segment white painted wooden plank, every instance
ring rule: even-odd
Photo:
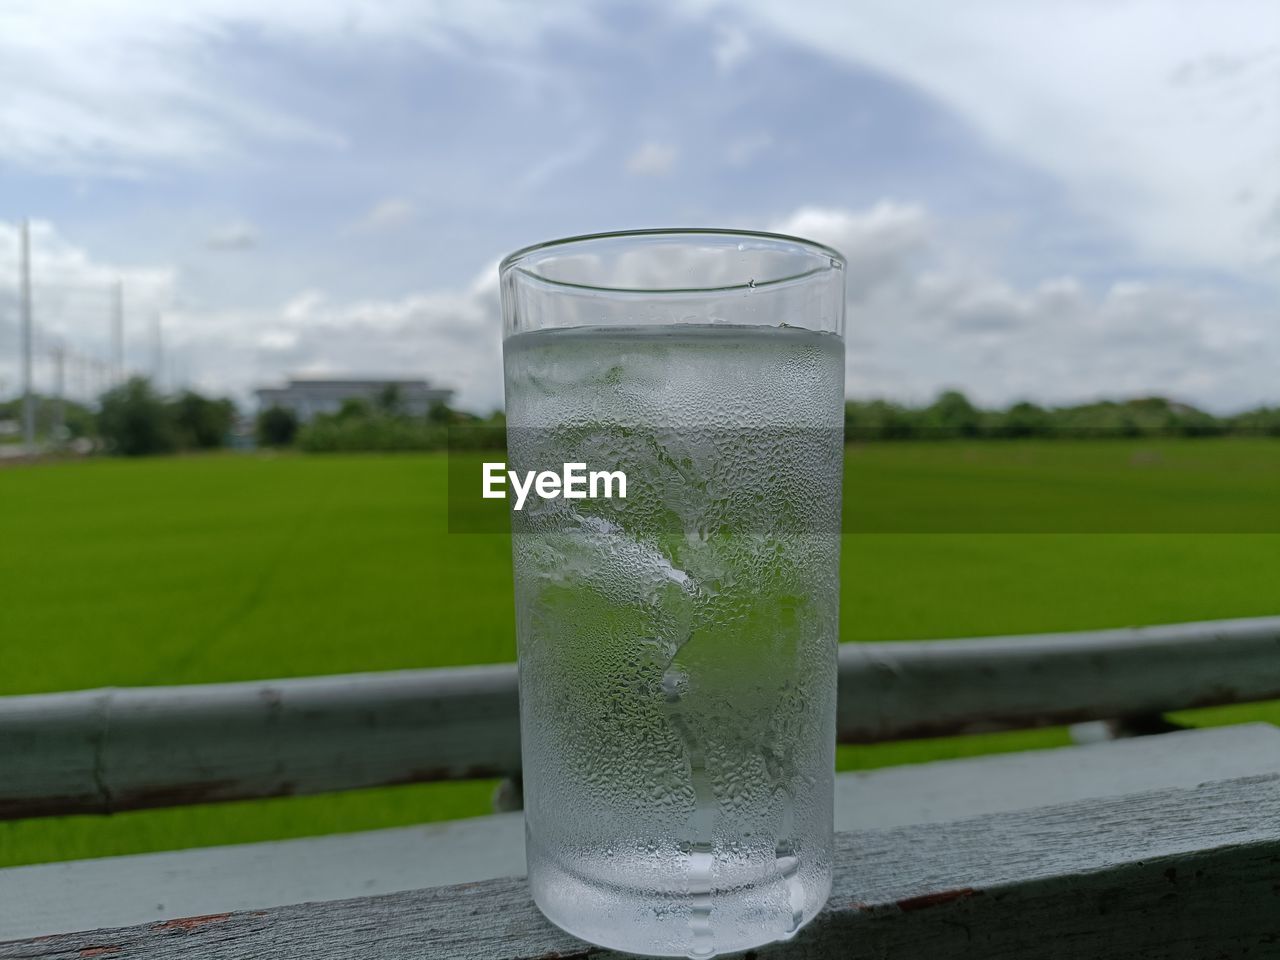
[[[0,904],[11,904],[11,911],[0,911],[0,940],[198,915],[386,893],[524,874],[523,818],[517,813],[437,824],[335,836],[26,867],[0,871]],[[835,823],[840,831],[878,829],[1169,788],[1192,787],[1205,781],[1280,772],[1280,729],[1262,723],[1069,748],[939,762],[838,776]]]
[[[1236,726],[1195,730],[1049,750],[910,765],[836,777],[836,829],[843,831],[947,821],[966,817],[1160,789],[1192,787],[1204,782],[1280,772],[1280,727],[1259,723]]]
[[[742,960],[880,960],[887,957],[938,960],[1205,960],[1210,957],[1274,956],[1278,942],[1276,865],[1280,863],[1280,776],[1211,782],[1192,789],[1165,790],[953,821],[838,835],[833,894],[822,914],[792,941],[748,952]],[[545,922],[533,905],[523,879],[500,879],[384,896],[208,916],[0,944],[0,960],[81,960],[85,957],[118,956],[144,960],[259,960],[319,956],[332,960],[603,960],[621,955],[588,947]]]
[[[478,818],[349,834],[0,869],[0,941],[63,932],[297,903],[325,901],[525,874],[523,814],[509,813]]]

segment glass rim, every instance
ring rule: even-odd
[[[827,269],[847,269],[847,259],[839,250],[820,242],[790,234],[762,231],[725,228],[672,227],[609,231],[568,236],[525,246],[509,254],[500,261],[498,271],[500,278],[513,271],[540,283],[568,289],[623,294],[696,294],[766,288],[793,282],[817,275]],[[752,281],[727,285],[686,287],[682,288],[617,287],[558,280],[519,266],[520,262],[535,253],[576,244],[602,240],[635,239],[660,236],[746,238],[774,243],[784,242],[800,246],[810,253],[824,255],[829,261],[826,266],[815,267],[782,277],[758,282]]]

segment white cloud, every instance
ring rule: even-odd
[[[1201,290],[1187,287],[1116,284],[1097,295],[1062,292],[1078,285],[1069,277],[1021,288],[991,277],[921,274],[879,291],[869,302],[850,305],[848,348],[848,387],[850,394],[924,401],[946,387],[959,387],[985,404],[1004,404],[1021,398],[1061,404],[1093,398],[1161,394],[1227,411],[1264,402],[1270,397],[1276,350],[1267,346],[1263,319]]]
[[[677,159],[678,151],[674,145],[655,141],[648,141],[643,144],[627,159],[625,167],[628,173],[639,176],[662,176],[671,172]]]
[[[733,24],[720,27],[711,51],[718,70],[722,73],[730,73],[750,56],[754,49],[754,45],[748,33],[740,25]]]
[[[969,257],[967,251],[938,228],[934,217],[919,205],[883,201],[865,210],[807,206],[772,224],[770,229],[827,243],[844,253],[848,262],[847,382],[850,395],[925,402],[943,388],[960,387],[985,404],[1003,404],[1022,398],[1065,403],[1102,396],[1119,397],[1158,393],[1228,411],[1265,402],[1273,395],[1274,368],[1280,357],[1266,317],[1246,304],[1211,290],[1179,282],[1120,281],[1096,292],[1073,276],[1052,276],[1027,284],[1017,284]]]
[[[250,155],[253,144],[286,142],[333,149],[347,145],[343,134],[279,104],[271,87],[246,90],[216,50],[246,36],[265,43],[283,40],[349,54],[360,46],[387,41],[416,43],[428,52],[464,49],[470,58],[487,58],[498,69],[536,68],[515,60],[549,30],[564,35],[593,29],[587,3],[521,5],[508,0],[432,5],[406,0],[316,2],[312,0],[190,0],[163,5],[146,0],[6,0],[0,11],[0,159],[46,171],[140,177],[158,163],[202,164]]]
[[[21,165],[66,172],[138,176],[157,161],[207,162],[238,154],[244,143],[282,141],[334,146],[341,138],[303,118],[270,107],[264,98],[232,93],[232,85],[211,69],[201,49],[223,38],[242,4],[198,2],[161,6],[136,0],[70,0],[57,4],[15,0],[0,9],[0,86],[7,94],[0,102],[0,157]]]
[[[264,351],[286,352],[296,349],[299,343],[298,331],[276,328],[262,330],[257,339],[257,346]]]
[[[1280,261],[1280,47],[1280,5],[1267,0],[1094,2],[994,0],[966,4],[963,18],[946,2],[796,0],[789,4],[744,0],[729,19],[719,1],[703,0],[698,26],[712,29],[711,54],[723,72],[739,71],[761,39],[779,37],[881,72],[949,106],[1001,150],[1052,174],[1076,206],[1138,242],[1153,259],[1232,270],[1272,283]],[[429,54],[458,52],[521,76],[558,69],[538,46],[546,35],[592,37],[603,31],[598,7],[582,0],[530,5],[498,0],[461,4],[292,0],[194,0],[161,6],[146,0],[8,0],[0,15],[0,161],[44,171],[143,176],[159,164],[204,163],[256,156],[259,148],[284,143],[341,150],[346,135],[280,99],[288,84],[263,83],[251,91],[223,53],[244,38],[323,54],[370,55],[380,43],[416,44]],[[669,144],[645,144],[626,164],[636,174],[672,172],[678,154]],[[761,147],[726,137],[728,162],[746,164]],[[575,158],[530,167],[533,183]],[[848,104],[823,105],[834,119],[847,115]]]
[[[961,17],[949,2],[799,0],[786,6],[752,0],[750,10],[773,30],[831,56],[870,66],[916,87],[954,109],[1002,149],[1059,178],[1077,207],[1107,221],[1155,257],[1234,271],[1273,282],[1280,257],[1280,69],[1280,5],[1268,0],[1170,3],[1148,0],[1114,3],[1002,0],[967,4]]]
[[[849,261],[848,383],[851,394],[923,401],[944,387],[958,386],[986,404],[1028,397],[1046,402],[1068,402],[1092,397],[1159,393],[1224,410],[1262,403],[1272,396],[1278,354],[1264,316],[1218,293],[1184,284],[1134,279],[1094,290],[1075,276],[1053,276],[1021,285],[957,255],[929,212],[917,205],[885,201],[863,210],[807,206],[776,222],[776,228],[833,244]],[[177,308],[176,272],[165,266],[137,267],[107,263],[69,241],[50,224],[37,222],[32,228],[37,325],[44,345],[63,338],[84,358],[106,360],[111,286],[119,276],[124,285],[130,367],[148,368],[150,318],[164,308],[170,365],[198,388],[249,400],[253,388],[274,383],[291,373],[378,374],[424,377],[457,390],[460,405],[487,410],[501,404],[501,335],[495,264],[489,263],[467,285],[394,298],[345,300],[307,288],[277,304],[223,309]],[[16,228],[0,223],[0,263],[17,256]],[[16,367],[0,367],[7,389],[16,384]],[[12,314],[12,296],[0,296],[0,317]],[[13,325],[0,322],[0,340],[13,336]]]
[[[884,201],[864,210],[806,207],[779,221],[774,227],[832,244],[846,253],[849,263],[848,383],[851,394],[924,401],[945,387],[958,386],[983,403],[1006,403],[1026,397],[1046,402],[1070,402],[1095,397],[1160,393],[1225,410],[1264,402],[1271,392],[1277,356],[1267,337],[1265,318],[1215,292],[1181,284],[1130,280],[1093,291],[1077,277],[1055,275],[1023,286],[968,262],[935,227],[934,218],[919,205]],[[288,372],[377,373],[423,376],[459,390],[459,403],[478,410],[501,404],[500,326],[495,266],[490,264],[463,288],[392,299],[337,302],[315,290],[305,291],[275,310],[186,318],[184,340],[212,382],[232,383],[241,395]]]
[[[303,324],[318,311],[325,301],[324,295],[320,290],[311,289],[302,292],[287,301],[281,308],[281,317],[287,322],[293,324]]]
[[[1022,398],[1065,403],[1102,396],[1167,395],[1224,411],[1262,403],[1271,398],[1278,351],[1264,315],[1215,291],[1177,282],[1123,281],[1093,293],[1076,277],[1059,276],[1022,286],[973,265],[928,230],[929,216],[918,208],[881,204],[867,212],[803,209],[779,225],[788,231],[830,243],[846,252],[850,264],[847,337],[848,388],[851,395],[924,401],[946,387],[960,387],[985,404],[1003,404]]]
[[[927,248],[932,236],[932,224],[927,214],[917,205],[881,201],[868,210],[856,211],[835,208],[803,207],[772,226],[775,231],[825,243],[843,253],[848,262],[847,285],[850,298],[855,301],[866,299],[872,291],[910,268],[917,257]]]
[[[253,224],[246,221],[235,221],[221,226],[212,230],[206,240],[206,245],[213,249],[231,251],[249,249],[257,245],[259,237],[258,229]]]
[[[119,280],[124,293],[126,364],[129,371],[151,373],[153,322],[163,313],[169,387],[187,384],[248,403],[255,387],[271,384],[292,373],[344,373],[424,377],[457,390],[458,403],[483,411],[501,405],[501,331],[495,261],[459,289],[424,292],[392,299],[337,300],[320,289],[304,289],[279,304],[210,309],[188,303],[179,295],[177,270],[168,266],[132,266],[107,262],[69,240],[50,223],[35,220],[31,228],[38,390],[52,387],[51,349],[60,342],[70,347],[69,387],[72,394],[88,399],[106,387],[111,348],[109,336],[114,284]],[[0,397],[17,388],[15,296],[7,284],[0,287]],[[0,264],[11,266],[18,260],[18,227],[0,222]]]
[[[415,205],[407,198],[393,197],[381,201],[374,205],[356,224],[357,229],[367,231],[380,231],[394,229],[404,225],[413,219],[416,213]]]
[[[495,264],[462,290],[413,294],[395,299],[336,300],[317,290],[307,290],[274,308],[186,312],[172,317],[170,341],[187,359],[187,368],[193,381],[210,390],[230,393],[247,403],[254,388],[273,384],[292,374],[356,375],[422,377],[457,391],[456,402],[471,409],[486,410],[502,405],[500,334]]]

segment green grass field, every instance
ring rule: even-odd
[[[137,461],[99,460],[0,469],[0,695],[106,686],[223,681],[500,661],[515,657],[508,544],[501,536],[446,533],[445,458],[431,455],[329,457],[226,455]],[[899,640],[1103,627],[1279,613],[1280,534],[866,532],[845,537],[843,640]],[[1083,529],[1160,529],[1160,514],[1132,515],[1133,505],[1154,502],[1170,517],[1203,508],[1212,521],[1168,529],[1280,529],[1264,520],[1280,470],[1280,442],[1224,440],[1024,444],[995,442],[885,445],[851,451],[851,495],[875,502],[867,530],[1069,530],[1082,509],[1117,490],[1121,499],[1090,508],[1098,519]],[[485,812],[492,784],[461,783],[139,813],[0,824],[0,865],[369,828]],[[841,767],[851,768],[1065,743],[1064,731],[1050,730],[842,749]],[[1280,717],[1280,708],[1267,705],[1199,712],[1197,723]],[[937,491],[948,491],[952,506],[919,514]],[[1022,520],[1003,526],[1004,505]]]

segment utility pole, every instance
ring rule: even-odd
[[[152,360],[152,377],[153,385],[157,391],[163,392],[163,371],[164,367],[162,325],[162,314],[156,310],[153,321]]]
[[[59,444],[63,441],[65,423],[65,346],[60,340],[53,349],[53,355],[55,366],[55,405],[53,439]]]
[[[22,336],[23,427],[24,443],[29,451],[35,447],[35,403],[32,360],[33,344],[30,268],[29,223],[24,218],[20,231],[20,309]]]
[[[124,382],[124,349],[123,340],[124,334],[123,293],[122,280],[116,279],[113,290],[111,326],[112,360],[112,386],[117,386]]]
[[[69,391],[71,395],[83,399],[87,393],[86,384],[85,362],[81,356],[73,352],[71,356],[71,370]]]

